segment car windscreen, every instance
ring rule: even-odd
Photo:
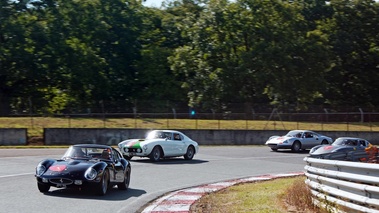
[[[335,140],[332,145],[336,145],[351,146],[357,146],[358,142],[357,144],[357,140],[353,139],[339,138]]]
[[[299,137],[303,134],[302,133],[301,131],[292,131],[288,132],[285,136],[290,137]]]
[[[171,132],[159,131],[152,131],[154,132],[150,132],[147,136],[146,139],[156,139],[160,138],[163,139],[167,139],[165,138],[171,139],[171,134],[172,134]]]
[[[105,158],[109,159],[111,155],[111,151],[112,150],[108,149],[93,147],[81,147],[71,146],[71,148],[70,146],[64,155],[63,155],[62,159],[68,159],[66,158],[75,159],[79,159],[96,158],[100,159]]]

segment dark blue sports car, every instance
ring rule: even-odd
[[[120,190],[127,190],[130,182],[131,166],[128,160],[124,159],[121,153],[117,150],[110,146],[93,144],[79,144],[68,147],[68,149],[61,159],[47,159],[43,160],[37,165],[35,176],[37,180],[37,185],[40,192],[48,192],[50,187],[65,188],[80,188],[93,190],[97,195],[105,195],[109,187],[116,185]]]

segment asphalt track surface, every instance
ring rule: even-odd
[[[135,158],[131,159],[132,171],[130,187],[126,192],[115,188],[110,189],[105,196],[96,196],[85,191],[51,188],[49,192],[44,194],[38,191],[36,181],[34,176],[35,168],[39,161],[46,158],[60,158],[66,149],[0,149],[0,212],[31,213],[48,213],[52,212],[59,213],[75,212],[92,213],[102,212],[115,213],[128,213],[141,212],[150,207],[156,200],[165,195],[189,188],[232,180],[252,177],[273,176],[282,174],[303,172],[305,164],[303,160],[308,154],[307,152],[299,153],[293,153],[289,151],[272,152],[268,147],[262,146],[200,146],[200,151],[191,162],[180,158],[167,159],[154,164],[145,158]]]

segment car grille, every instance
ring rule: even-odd
[[[134,153],[138,152],[138,150],[137,152],[138,148],[128,148],[128,152],[136,152]]]
[[[73,183],[73,181],[69,179],[61,178],[58,178],[54,179],[50,179],[50,182],[54,184],[63,185],[69,185]]]

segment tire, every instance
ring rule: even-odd
[[[273,152],[274,150],[276,153],[278,149],[276,148],[271,148]]]
[[[330,143],[326,140],[323,140],[321,143],[321,145],[325,145]]]
[[[105,170],[100,182],[97,186],[96,189],[97,194],[101,196],[105,195],[107,192],[109,184],[109,175],[108,170]]]
[[[127,190],[129,187],[130,182],[131,168],[129,167],[127,167],[124,175],[124,181],[122,183],[118,184],[117,183],[118,189],[123,190]]]
[[[187,149],[187,151],[185,155],[184,156],[185,159],[188,160],[192,160],[194,156],[195,152],[195,150],[193,146],[189,146]]]
[[[149,156],[150,160],[154,162],[158,162],[162,156],[162,151],[160,147],[156,146],[155,146]]]
[[[40,192],[44,193],[49,191],[50,187],[51,186],[41,183],[38,182],[37,185]]]
[[[292,152],[299,152],[301,149],[301,143],[299,141],[295,141],[292,146],[291,148]]]
[[[123,155],[123,157],[127,160],[131,160],[133,156],[129,156]]]

